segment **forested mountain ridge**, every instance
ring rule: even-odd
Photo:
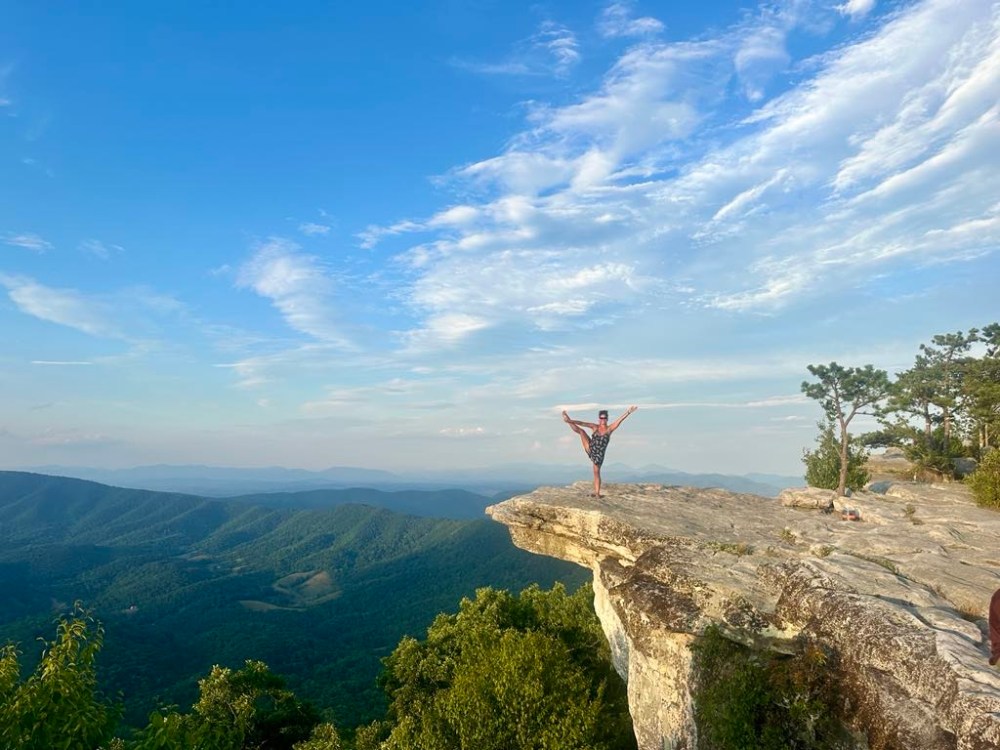
[[[195,680],[216,663],[239,666],[248,658],[261,659],[287,678],[298,694],[332,710],[339,723],[358,724],[382,711],[382,698],[374,684],[380,657],[388,654],[404,634],[422,632],[438,612],[453,609],[457,601],[485,585],[519,589],[535,581],[547,586],[559,579],[576,586],[587,577],[582,569],[524,553],[512,546],[505,529],[489,521],[418,518],[367,506],[345,505],[323,510],[277,509],[177,494],[115,488],[86,481],[14,472],[0,472],[0,580],[6,605],[0,613],[0,641],[17,640],[27,652],[34,637],[51,629],[52,613],[80,598],[107,624],[106,687],[126,693],[129,718],[139,722],[159,699],[184,704],[195,692]]]
[[[495,502],[495,498],[460,489],[418,490],[395,490],[389,491],[363,487],[288,491],[278,491],[234,496],[225,499],[230,501],[273,508],[327,508],[345,504],[362,504],[422,517],[462,519],[478,519],[483,517],[487,506]]]

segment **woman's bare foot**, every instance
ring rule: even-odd
[[[568,411],[563,410],[562,413],[563,420],[568,423],[572,421],[571,420],[567,412]]]

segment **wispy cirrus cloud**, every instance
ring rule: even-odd
[[[842,14],[849,17],[853,20],[858,20],[868,15],[874,8],[876,4],[876,0],[848,0],[844,4],[836,6],[836,10]]]
[[[376,246],[383,238],[421,230],[425,225],[419,222],[408,220],[403,220],[386,227],[382,227],[375,225],[371,225],[357,235],[360,242],[360,246],[365,249],[370,249]]]
[[[104,260],[108,260],[114,255],[124,252],[124,248],[118,245],[101,241],[96,239],[83,240],[79,245],[79,250],[88,255]]]
[[[117,439],[104,433],[88,430],[70,428],[68,429],[51,429],[32,437],[28,440],[29,444],[42,447],[71,448],[83,448],[110,445],[117,443]]]
[[[0,237],[0,241],[8,245],[28,249],[40,253],[53,249],[54,246],[37,234],[28,232],[29,233],[7,233]]]
[[[472,439],[492,437],[497,437],[497,435],[493,435],[485,428],[481,426],[453,426],[441,428],[438,433],[444,437],[462,439]]]
[[[13,70],[13,65],[9,63],[0,66],[0,107],[8,107],[14,103],[5,92],[7,79]]]
[[[300,246],[287,239],[272,237],[258,246],[253,254],[238,270],[237,287],[250,289],[271,302],[290,328],[320,341],[344,347],[352,346],[342,331],[336,314],[334,281],[317,257],[302,252]]]
[[[621,1],[613,3],[603,10],[598,20],[597,27],[602,36],[610,38],[631,37],[643,37],[657,34],[663,31],[665,25],[659,20],[652,17],[634,17],[633,12],[634,3]]]
[[[331,229],[329,225],[312,222],[303,222],[298,225],[298,230],[302,233],[308,236],[324,236],[328,235]]]
[[[553,21],[547,21],[541,23],[537,31],[528,38],[517,43],[508,58],[497,61],[475,61],[463,59],[454,59],[450,62],[454,67],[483,75],[524,76],[566,76],[581,60],[580,46],[576,36],[570,29]]]
[[[1000,192],[1000,4],[927,0],[902,7],[857,39],[798,66],[796,82],[773,96],[768,90],[776,72],[796,66],[786,43],[789,34],[834,27],[840,14],[804,2],[766,9],[715,36],[688,42],[646,42],[624,51],[597,89],[565,105],[533,104],[525,128],[502,153],[455,169],[447,177],[473,197],[425,219],[369,228],[363,239],[371,247],[386,236],[421,231],[431,237],[399,257],[411,273],[408,300],[425,321],[412,337],[448,345],[515,323],[543,330],[584,329],[638,313],[646,305],[710,308],[735,313],[775,314],[816,294],[835,295],[876,274],[905,273],[914,264],[963,262],[995,252],[1000,240],[996,197]],[[855,17],[868,6],[853,4]]]
[[[87,293],[77,289],[53,287],[24,275],[0,273],[0,288],[6,289],[8,297],[21,313],[99,338],[125,342],[131,346],[130,356],[137,356],[157,348],[159,338],[164,332],[165,326],[178,322],[189,322],[186,305],[171,295],[162,293],[145,286],[128,287],[105,293]],[[52,361],[57,364],[77,364],[73,362]],[[36,360],[36,364],[45,364],[43,360]]]
[[[125,336],[116,321],[112,310],[106,302],[83,294],[75,290],[49,287],[26,277],[0,274],[0,285],[6,288],[10,299],[21,312],[43,320],[72,328],[96,337],[121,339]]]

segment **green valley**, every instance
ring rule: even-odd
[[[0,472],[0,579],[5,605],[0,612],[0,642],[18,641],[30,667],[35,637],[50,635],[54,616],[81,599],[106,626],[106,646],[99,661],[103,689],[125,695],[127,723],[141,725],[150,711],[160,704],[190,705],[197,693],[197,681],[216,664],[238,668],[248,659],[260,660],[287,679],[290,690],[326,711],[342,726],[356,726],[384,714],[385,698],[374,682],[382,662],[404,635],[421,635],[438,612],[454,610],[459,600],[483,586],[517,590],[535,582],[546,587],[559,580],[576,589],[589,575],[579,567],[522,552],[511,544],[506,529],[489,521],[416,517],[366,505],[343,504],[325,508],[296,508],[294,496],[283,496],[273,508],[243,498],[221,501],[179,494],[115,488],[87,481],[16,472]]]

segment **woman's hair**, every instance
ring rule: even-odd
[[[598,416],[599,418],[603,417],[607,418],[608,416],[608,411],[603,409],[601,411],[600,409]]]

